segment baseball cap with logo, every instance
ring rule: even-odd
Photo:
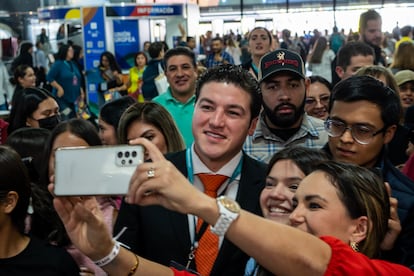
[[[289,50],[283,49],[278,49],[263,56],[260,61],[259,80],[261,82],[273,74],[279,72],[292,72],[299,76],[300,78],[305,79],[305,68],[304,63],[300,55],[295,52]]]
[[[414,81],[414,71],[408,70],[404,70],[397,72],[394,76],[398,86],[399,86],[405,83],[410,81]]]

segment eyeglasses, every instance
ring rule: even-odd
[[[326,95],[325,96],[321,96],[319,99],[311,97],[305,99],[305,104],[308,105],[314,105],[318,102],[320,102],[321,105],[328,105],[329,103],[330,96]]]
[[[373,137],[386,130],[385,126],[379,130],[376,131],[373,127],[363,124],[355,124],[351,126],[347,126],[347,124],[341,121],[332,119],[327,119],[324,125],[327,132],[330,137],[339,137],[343,135],[346,130],[350,130],[352,136],[354,140],[360,144],[364,145],[368,144],[372,141]]]

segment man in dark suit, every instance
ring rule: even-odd
[[[261,95],[256,81],[248,72],[236,66],[224,65],[210,69],[199,81],[196,91],[196,100],[192,126],[194,137],[194,144],[185,151],[167,155],[168,159],[200,190],[205,190],[199,174],[223,175],[227,178],[217,191],[217,195],[225,195],[237,200],[242,208],[256,214],[261,214],[259,203],[260,193],[264,186],[265,174],[265,165],[249,157],[241,150],[247,135],[251,135],[255,129],[261,106]],[[170,260],[185,266],[190,261],[190,269],[197,270],[196,264],[197,258],[208,259],[212,257],[207,254],[203,255],[195,250],[196,262],[188,257],[196,240],[201,240],[210,227],[204,231],[196,229],[197,217],[190,215],[184,215],[155,206],[143,207],[127,204],[123,201],[113,233],[119,233],[124,227],[128,227],[119,240],[130,247],[135,252],[142,256],[165,265],[170,265]],[[217,257],[208,272],[203,272],[203,275],[243,275],[248,256],[229,241],[224,238],[219,240]]]

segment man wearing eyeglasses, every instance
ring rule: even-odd
[[[401,222],[402,230],[392,249],[381,253],[381,257],[390,261],[410,266],[414,265],[414,238],[412,234],[414,223],[409,214],[414,212],[414,183],[393,166],[386,156],[387,145],[392,139],[397,127],[401,107],[397,94],[377,80],[368,76],[358,76],[349,78],[339,83],[334,87],[329,108],[329,117],[324,124],[329,136],[328,144],[324,149],[331,154],[334,160],[351,163],[370,168],[377,168],[382,174],[384,181],[388,182],[391,188],[392,196],[398,200],[398,215]]]
[[[248,136],[245,142],[244,147],[244,151],[256,159],[268,163],[273,155],[277,152],[286,147],[294,145],[299,145],[310,148],[321,148],[326,144],[328,137],[323,125],[323,121],[317,118],[307,115],[304,110],[306,94],[306,90],[309,89],[309,80],[305,76],[304,64],[299,54],[295,52],[283,49],[278,49],[263,56],[260,62],[259,79],[263,100],[263,108],[256,129],[252,136]]]

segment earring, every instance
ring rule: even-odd
[[[350,247],[356,252],[360,251],[359,250],[358,245],[358,243],[353,241],[351,242],[350,243]]]

